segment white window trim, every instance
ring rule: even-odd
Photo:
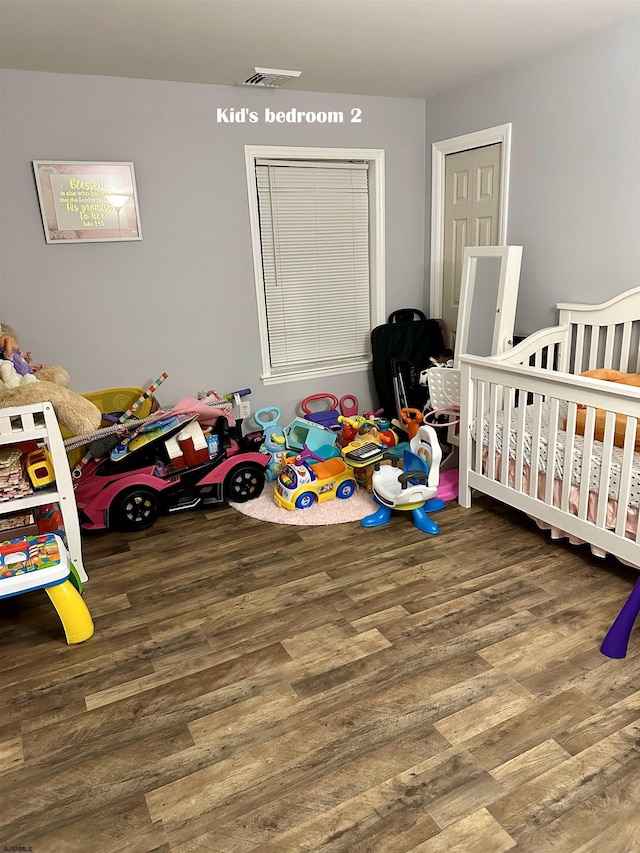
[[[363,149],[275,146],[246,146],[245,157],[254,272],[262,364],[261,378],[264,385],[273,385],[319,377],[364,371],[371,367],[371,359],[343,367],[335,366],[295,372],[290,374],[271,374],[268,344],[268,333],[263,281],[258,202],[255,175],[255,160],[267,159],[338,160],[352,160],[367,161],[369,166],[370,230],[370,244],[371,318],[372,328],[385,322],[385,221],[384,174],[385,162],[383,149]]]

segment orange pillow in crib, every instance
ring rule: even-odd
[[[640,373],[632,374],[610,369],[601,368],[588,371],[581,374],[582,376],[620,383],[640,387]]]
[[[588,371],[580,375],[587,377],[616,382],[633,386],[640,387],[640,374],[630,374],[615,370],[602,368]],[[614,445],[623,448],[627,417],[617,413],[614,431]],[[605,423],[606,411],[602,409],[595,409],[594,438],[603,442]],[[578,409],[576,416],[576,434],[585,436],[586,409]],[[636,429],[635,451],[640,451],[640,421]],[[562,427],[566,430],[566,418]]]

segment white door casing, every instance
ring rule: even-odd
[[[432,144],[431,220],[430,263],[430,316],[434,318],[442,318],[443,308],[444,236],[445,232],[445,175],[447,155],[494,144],[501,143],[500,171],[500,207],[498,223],[497,245],[507,245],[508,199],[511,145],[511,124],[510,123],[440,141]]]

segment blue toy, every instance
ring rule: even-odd
[[[260,409],[253,414],[253,419],[264,432],[264,440],[258,451],[271,457],[265,472],[267,482],[275,481],[283,469],[287,451],[284,432],[283,428],[278,423],[282,415],[281,409],[277,407],[269,407]],[[267,420],[263,420],[266,415],[273,415]]]
[[[337,434],[331,430],[321,425],[297,416],[289,425],[284,428],[284,432],[287,449],[295,451],[301,451],[305,445],[311,452],[318,453],[320,449],[333,446],[336,442]]]
[[[410,443],[410,449],[405,450],[403,456],[403,471],[397,467],[398,459],[391,454],[382,458],[391,458],[392,464],[383,466],[377,463],[371,481],[373,496],[380,507],[376,512],[364,518],[360,524],[364,527],[375,527],[388,523],[393,510],[411,511],[413,523],[421,531],[433,535],[439,533],[439,526],[428,517],[427,512],[434,512],[445,507],[444,501],[436,497],[439,483],[439,469],[442,453],[435,431],[429,425],[421,425]]]

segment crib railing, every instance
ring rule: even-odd
[[[561,370],[577,374],[598,368],[614,369],[634,373],[640,371],[640,320],[628,318],[637,317],[640,312],[640,287],[624,293],[600,305],[592,306],[568,303],[559,303],[559,324],[571,326],[570,345],[564,350]]]
[[[634,564],[640,564],[639,532],[632,541],[625,535],[629,510],[637,515],[638,507],[631,507],[631,488],[637,425],[640,414],[640,402],[636,388],[553,371],[548,368],[523,366],[509,363],[503,357],[485,358],[461,356],[460,501],[462,506],[471,506],[471,489],[477,489]],[[567,340],[547,340],[542,347],[528,339],[527,351],[516,353],[517,347],[506,355],[520,359],[534,358],[544,352],[547,365],[551,356],[549,347],[560,346]],[[623,442],[619,481],[614,484],[611,478],[614,450],[614,435],[622,423]],[[617,494],[618,508],[614,530],[607,527],[607,515],[611,493]],[[604,410],[604,431],[594,455],[597,410]],[[580,439],[581,453],[576,453],[576,422],[584,417],[584,438]],[[576,508],[573,469],[581,458],[578,503]],[[499,421],[502,425],[502,459],[496,456]],[[560,443],[564,449],[562,467],[557,471],[556,456]],[[531,466],[525,463],[525,439],[531,443]]]
[[[546,328],[532,334],[515,347],[491,358],[494,362],[533,367],[548,371],[558,370],[565,351],[569,345],[571,328],[569,325]]]

